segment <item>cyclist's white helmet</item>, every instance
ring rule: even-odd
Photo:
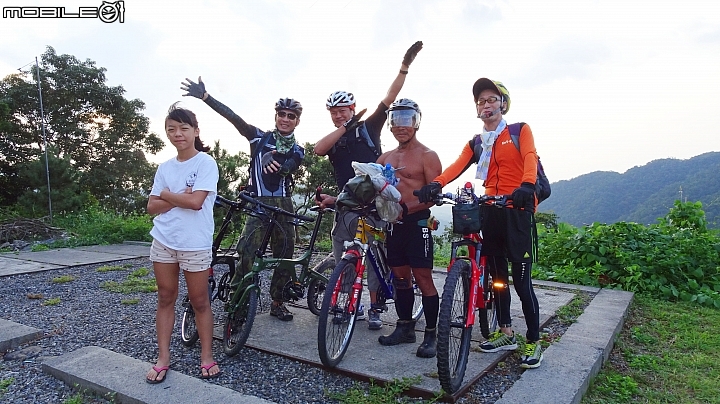
[[[402,98],[392,103],[389,108],[387,113],[388,115],[388,127],[390,128],[400,126],[412,127],[416,129],[419,129],[421,118],[421,111],[417,103],[410,99],[406,98]]]
[[[336,91],[329,96],[326,102],[327,109],[330,109],[332,107],[341,107],[345,106],[349,107],[354,108],[355,102],[355,98],[353,94],[348,92],[342,91]]]

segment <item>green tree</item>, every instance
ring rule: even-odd
[[[224,197],[233,199],[237,193],[240,186],[247,184],[249,177],[249,172],[248,172],[250,157],[247,153],[240,151],[237,155],[232,155],[220,147],[219,141],[215,141],[213,148],[207,153],[214,158],[219,168],[218,194]]]
[[[47,143],[57,150],[57,157],[70,162],[79,175],[80,190],[90,192],[102,206],[122,211],[144,209],[147,194],[152,182],[155,166],[146,160],[145,153],[155,154],[163,148],[163,142],[156,134],[149,132],[149,119],[140,113],[146,105],[139,99],[129,100],[124,97],[125,89],[121,86],[110,87],[106,83],[105,68],[97,67],[92,59],[82,62],[72,55],[58,55],[52,47],[48,47],[41,57],[40,71]],[[43,143],[37,85],[37,70],[34,66],[30,72],[10,75],[0,81],[0,99],[10,107],[0,127],[0,155],[5,166],[13,166],[19,163],[37,159],[43,152]],[[3,179],[15,187],[20,176],[6,175]],[[61,174],[50,171],[50,178]],[[25,189],[30,189],[24,184],[19,185]]]
[[[72,165],[68,158],[57,158],[55,150],[50,150],[48,154],[48,164],[53,174],[50,179],[50,188],[52,200],[52,208],[54,213],[78,211],[92,199],[88,191],[82,191],[78,180],[81,175]],[[18,198],[19,212],[26,216],[32,217],[43,216],[48,210],[48,199],[45,162],[44,156],[40,156],[29,162],[21,164],[19,178],[27,188]]]
[[[314,201],[316,190],[319,186],[324,194],[335,195],[339,193],[334,175],[334,170],[328,158],[314,154],[314,144],[306,142],[303,146],[306,154],[302,164],[298,171],[294,174],[295,182],[295,203],[297,208],[302,208],[306,209],[314,205]]]

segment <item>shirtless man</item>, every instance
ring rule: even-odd
[[[379,344],[388,346],[403,343],[415,343],[416,339],[412,317],[414,294],[411,280],[413,275],[423,295],[422,299],[426,324],[424,338],[416,353],[418,357],[431,358],[436,356],[436,327],[439,308],[439,297],[432,278],[433,256],[433,241],[427,223],[429,216],[431,203],[420,203],[413,191],[429,183],[442,171],[441,163],[437,154],[419,142],[416,137],[421,118],[421,112],[417,104],[409,99],[401,99],[393,102],[388,111],[388,122],[391,132],[399,143],[397,148],[381,155],[376,163],[383,165],[389,163],[396,168],[400,181],[397,187],[402,196],[403,215],[400,219],[401,223],[394,224],[387,238],[387,260],[393,271],[397,295],[395,306],[399,318],[395,330],[389,335],[379,337]]]

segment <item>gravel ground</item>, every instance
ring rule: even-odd
[[[6,354],[0,364],[0,402],[25,403],[62,403],[77,393],[71,387],[42,372],[41,365],[44,357],[61,355],[89,345],[97,346],[151,363],[157,356],[154,325],[155,293],[120,294],[106,291],[99,286],[105,281],[125,281],[131,272],[139,268],[152,268],[147,258],[103,264],[126,267],[120,271],[98,272],[99,264],[6,277],[0,283],[0,318],[45,330],[44,337],[13,352]],[[221,364],[224,376],[211,381],[242,393],[249,394],[280,403],[331,403],[325,392],[342,392],[356,385],[367,386],[350,378],[332,373],[282,357],[247,349],[231,359],[226,359],[220,344],[214,343],[215,357]],[[521,375],[518,355],[513,355],[480,381],[458,402],[465,403],[494,403]],[[173,371],[195,376],[198,372],[199,350],[186,348],[180,344],[179,333],[175,331],[171,345]],[[555,320],[547,329],[551,339],[561,336],[567,326]],[[67,283],[52,283],[53,279],[65,275],[73,276],[74,280]],[[106,400],[86,397],[83,402],[106,403]],[[263,312],[269,309],[268,293],[264,293]],[[55,305],[42,305],[54,297],[61,301]],[[178,303],[176,329],[179,325],[182,309]],[[3,390],[2,381],[11,379],[12,383]],[[120,302],[136,298],[137,303],[128,304]],[[218,301],[214,310],[222,310]]]

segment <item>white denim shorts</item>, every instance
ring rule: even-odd
[[[184,271],[193,272],[201,272],[210,268],[212,260],[212,252],[210,249],[197,251],[179,251],[168,247],[154,239],[151,246],[150,255],[150,260],[154,262],[165,263],[178,263],[180,268]]]

